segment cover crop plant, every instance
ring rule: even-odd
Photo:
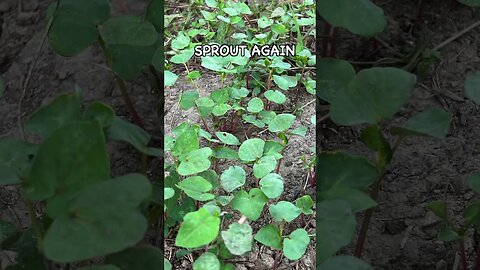
[[[145,214],[152,199],[152,184],[143,174],[134,173],[112,178],[106,144],[111,141],[122,141],[130,144],[145,155],[162,156],[162,150],[148,146],[150,137],[143,129],[116,116],[112,108],[101,102],[93,102],[82,108],[81,93],[78,89],[76,93],[61,95],[49,104],[33,113],[24,124],[26,129],[42,138],[38,144],[12,138],[0,139],[0,184],[19,186],[27,203],[31,220],[31,227],[24,231],[18,229],[11,223],[0,221],[1,228],[0,243],[3,250],[14,251],[18,253],[16,264],[6,269],[49,269],[47,260],[67,264],[90,259],[100,256],[106,256],[106,265],[101,268],[80,268],[85,269],[157,269],[147,267],[145,263],[154,263],[164,257],[159,249],[150,246],[134,247],[143,238],[148,226]],[[38,217],[33,203],[41,203],[45,212]],[[133,264],[132,267],[125,268],[125,264]],[[151,261],[142,261],[142,257]]]
[[[292,201],[282,200],[287,183],[281,173],[282,160],[288,155],[284,150],[293,136],[305,136],[309,129],[305,126],[294,127],[295,120],[312,101],[304,105],[294,105],[303,91],[315,95],[315,57],[312,53],[315,35],[315,6],[312,0],[299,3],[283,3],[277,6],[267,5],[249,6],[242,2],[207,0],[197,0],[181,19],[174,15],[166,15],[169,30],[166,34],[165,86],[173,87],[181,81],[189,83],[192,89],[182,92],[178,102],[181,109],[198,115],[198,123],[192,117],[172,129],[172,135],[166,137],[165,150],[170,158],[166,165],[167,175],[165,179],[166,208],[165,235],[178,247],[176,257],[190,256],[194,270],[207,269],[211,270],[234,269],[234,265],[230,262],[233,256],[245,256],[251,251],[255,241],[276,251],[273,269],[277,269],[282,255],[293,261],[300,260],[311,242],[312,235],[304,228],[291,229],[306,216],[314,214],[312,197],[303,193]],[[255,45],[295,43],[296,56],[252,56],[248,53],[244,56],[205,56],[198,59],[194,57],[195,45],[218,43],[245,44],[250,48]],[[220,79],[220,85],[204,93],[198,85],[206,73],[213,74]],[[260,227],[256,221],[269,221],[267,225]]]

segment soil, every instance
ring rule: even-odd
[[[83,90],[84,104],[94,101],[101,101],[111,106],[119,116],[132,122],[124,103],[111,71],[107,67],[100,48],[95,45],[75,57],[67,58],[57,55],[49,46],[47,42],[39,54],[38,61],[32,73],[29,86],[22,104],[21,114],[23,119],[27,118],[32,112],[51,101],[60,94],[73,92],[76,84]],[[52,1],[42,0],[1,0],[0,5],[0,73],[6,87],[4,96],[0,98],[0,138],[21,138],[18,121],[19,110],[18,105],[22,91],[21,86],[27,75],[29,67],[36,55],[38,47],[43,38],[46,27],[46,9]],[[139,114],[143,118],[146,130],[153,136],[162,136],[162,120],[157,117],[156,105],[158,98],[153,92],[146,77],[142,77],[137,80],[126,83],[132,100]],[[0,187],[0,219],[12,222],[22,228],[29,227],[29,216],[19,190],[15,187]],[[112,168],[112,176],[117,176],[133,172],[140,172],[140,155],[132,147],[123,143],[112,143],[108,145]],[[130,13],[141,14],[149,1],[123,0]],[[1,269],[15,261],[14,255],[10,253],[0,252]],[[160,165],[158,160],[151,160],[149,172],[152,180],[158,176],[157,171]],[[112,0],[112,13],[118,15],[123,10]],[[32,141],[39,141],[34,135],[26,133],[27,138]],[[41,214],[41,206],[37,206],[37,212]]]
[[[473,103],[465,98],[463,93],[465,76],[469,71],[480,69],[479,44],[480,46],[480,26],[440,49],[441,60],[436,63],[436,69],[427,76],[419,76],[417,86],[409,102],[395,117],[391,124],[399,124],[420,111],[433,107],[443,108],[451,112],[454,117],[450,132],[446,139],[412,138],[400,146],[382,184],[378,204],[373,216],[369,229],[363,257],[367,261],[376,269],[395,270],[420,270],[453,269],[459,247],[455,244],[448,244],[437,239],[437,234],[445,225],[432,213],[425,208],[430,201],[446,199],[449,214],[457,226],[462,223],[462,212],[467,203],[479,198],[465,186],[467,176],[480,171],[480,112]],[[388,29],[378,37],[390,45],[390,50],[384,46],[369,59],[366,58],[371,48],[371,40],[353,36],[340,29],[337,53],[338,58],[354,61],[369,61],[392,55],[393,51],[403,52],[422,36],[430,49],[439,44],[457,32],[478,21],[480,10],[466,7],[454,1],[425,1],[422,15],[412,34],[410,30],[415,19],[418,0],[394,1],[375,1],[384,10],[388,18]],[[360,127],[338,127],[327,119],[319,124],[318,138],[321,151],[343,149],[352,153],[372,158],[371,154],[359,141]],[[465,243],[469,265],[473,265],[476,245],[472,231],[468,233]],[[323,103],[320,108],[320,118],[326,114]],[[344,253],[352,254],[351,246]],[[368,66],[357,66],[357,70]],[[359,215],[358,222],[363,219]]]

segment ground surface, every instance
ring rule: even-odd
[[[366,242],[364,257],[375,269],[386,270],[418,270],[453,269],[457,248],[456,244],[445,244],[437,239],[437,234],[444,226],[435,216],[426,209],[426,205],[433,200],[446,198],[450,215],[458,222],[461,221],[463,207],[476,196],[466,188],[465,180],[468,175],[480,171],[480,111],[472,102],[464,98],[463,88],[466,73],[473,70],[480,70],[479,46],[480,42],[480,27],[440,49],[441,61],[437,63],[436,71],[425,77],[419,77],[419,81],[410,101],[395,118],[394,123],[400,123],[422,110],[432,107],[441,107],[451,112],[454,116],[450,132],[446,139],[440,140],[416,138],[410,139],[400,147],[383,183],[378,201],[379,205],[375,211]],[[384,9],[388,19],[388,29],[379,37],[391,46],[394,51],[403,51],[414,43],[416,35],[423,35],[431,48],[439,44],[455,33],[467,27],[480,19],[480,11],[465,7],[454,1],[435,1],[425,0],[424,14],[414,34],[409,31],[416,14],[417,0],[395,1],[379,0],[375,2]],[[319,125],[319,140],[322,150],[345,149],[355,154],[368,155],[368,151],[358,140],[360,128],[339,127],[326,120]],[[341,30],[338,53],[339,58],[355,61],[364,61],[370,46],[369,40],[352,36]],[[467,237],[466,246],[471,265],[473,257],[474,237]],[[369,61],[392,55],[392,51],[383,47],[379,52],[373,55]]]
[[[37,49],[43,37],[46,25],[45,16],[47,7],[52,1],[42,0],[0,0],[0,23],[3,22],[0,40],[0,73],[6,85],[5,95],[0,100],[0,138],[12,137],[20,138],[17,119],[18,115],[18,104],[22,90],[21,84],[27,75],[29,67],[36,54]],[[126,119],[130,119],[112,74],[108,69],[99,48],[95,45],[73,58],[66,58],[56,55],[47,43],[39,55],[38,63],[31,76],[30,85],[27,89],[22,109],[22,117],[26,117],[41,106],[47,103],[60,94],[73,92],[75,84],[82,88],[86,104],[96,100],[104,102],[113,107],[117,114]],[[146,78],[142,77],[135,81],[127,83],[133,102],[139,113],[144,119],[146,128],[151,135],[161,136],[161,119],[157,118],[156,105],[156,97],[151,93],[151,89]],[[0,188],[0,218],[25,227],[29,225],[29,218],[19,191],[13,187]],[[128,144],[109,145],[112,168],[112,175],[122,175],[126,173],[139,171],[140,157]],[[134,13],[141,13],[148,1],[123,0],[129,10]],[[0,262],[5,265],[14,261],[13,255],[0,252]],[[117,14],[122,10],[112,0],[112,13]],[[158,166],[158,161],[153,160],[151,164],[151,174]],[[31,134],[27,134],[28,139],[35,140]],[[22,3],[20,8],[18,2]]]

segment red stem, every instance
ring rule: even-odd
[[[280,253],[280,251],[276,251],[276,253],[274,261],[273,270],[277,270],[277,265]]]

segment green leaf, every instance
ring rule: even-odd
[[[211,92],[210,97],[215,103],[219,104],[227,102],[229,98],[229,89],[227,88],[223,88],[221,89],[215,90]]]
[[[466,182],[469,188],[478,193],[480,193],[480,174],[473,174],[475,175],[471,175],[468,177]]]
[[[241,99],[249,95],[249,90],[243,87],[239,88],[234,88],[232,87],[230,91],[230,97],[234,99]]]
[[[63,263],[83,260],[116,252],[134,245],[142,239],[148,226],[147,221],[139,209],[139,205],[151,196],[151,185],[147,178],[139,174],[130,174],[124,176],[92,184],[82,189],[66,206],[69,210],[55,219],[45,235],[44,246],[45,255],[52,260]],[[110,226],[115,220],[115,227]]]
[[[264,149],[265,143],[262,139],[256,138],[245,140],[239,148],[239,150],[238,155],[241,161],[248,162],[254,161],[261,157],[262,157]]]
[[[214,151],[213,155],[215,158],[222,159],[236,160],[238,159],[238,155],[236,151],[230,148],[224,147],[219,147],[212,150]]]
[[[242,114],[242,119],[246,121],[244,122],[250,123],[259,128],[261,128],[265,127],[265,123],[262,121],[256,118],[255,116],[246,114]]]
[[[123,16],[113,17],[108,20],[99,28],[99,32],[103,40],[108,44],[138,46],[150,46],[155,44],[158,38],[158,35],[154,26],[149,21],[143,21],[142,17],[131,15]]]
[[[275,157],[271,156],[266,156],[261,158],[254,164],[253,169],[254,176],[257,178],[261,178],[265,176],[271,172],[276,168],[277,163]]]
[[[259,18],[257,22],[259,27],[262,28],[266,28],[272,25],[274,22],[273,20],[266,17],[267,16],[263,16]]]
[[[196,101],[199,97],[199,95],[198,91],[194,90],[190,90],[192,91],[186,91],[182,93],[180,99],[179,104],[181,109],[184,110],[188,110],[196,105]]]
[[[33,113],[25,123],[25,128],[32,132],[40,135],[45,138],[47,137],[60,127],[80,119],[80,110],[81,102],[79,94],[66,94],[57,97],[52,102]]]
[[[7,250],[12,251],[17,253],[15,259],[16,264],[8,267],[4,270],[18,270],[27,269],[44,270],[48,270],[45,266],[45,259],[43,255],[39,253],[38,249],[38,245],[34,231],[31,227],[25,231],[13,239],[9,240],[6,244],[5,241],[1,247],[1,251]]]
[[[187,154],[191,152],[192,151],[199,149],[199,133],[198,129],[194,128],[194,127],[187,124],[188,125],[187,129],[180,133],[177,138],[174,145],[172,150],[172,154],[175,156],[179,156]]]
[[[279,175],[275,173],[270,173],[265,176],[261,179],[259,183],[260,187],[263,192],[268,198],[273,199],[277,198],[283,193],[284,189],[284,183],[283,178]]]
[[[366,192],[356,189],[347,187],[340,185],[340,186],[331,188],[327,191],[320,193],[320,197],[325,200],[329,200],[340,199],[347,201],[351,206],[353,212],[356,213],[377,206],[377,204]]]
[[[21,179],[25,179],[29,177],[30,169],[32,164],[32,160],[37,151],[38,146],[18,140],[10,139],[0,139],[0,185],[6,185],[17,184],[21,183]]]
[[[342,88],[337,90],[331,104],[331,119],[336,123],[340,125],[355,125],[367,123],[374,124],[379,123],[390,118],[406,103],[415,84],[416,80],[415,76],[405,71],[395,68],[372,68],[361,70],[346,88]]]
[[[202,172],[201,172],[197,175],[202,177],[212,184],[212,188],[215,189],[219,186],[219,182],[217,173],[213,170],[207,170]]]
[[[354,216],[348,203],[342,200],[333,200],[331,201],[322,201],[317,204],[317,235],[321,235],[322,237],[316,239],[316,243],[317,259],[320,264],[326,259],[336,254],[336,252],[350,243],[354,235],[356,227],[356,221]]]
[[[152,156],[163,156],[163,151],[160,149],[147,146],[150,140],[150,135],[145,131],[141,128],[122,119],[118,116],[114,117],[111,125],[106,132],[107,138],[111,140],[123,141],[130,144],[136,149],[142,153]]]
[[[219,140],[228,145],[239,145],[241,144],[237,137],[232,134],[225,132],[216,132],[215,134],[219,139]]]
[[[232,108],[231,105],[227,104],[218,104],[213,107],[212,114],[216,116],[222,116]]]
[[[279,230],[275,225],[269,224],[259,230],[255,236],[254,239],[262,244],[278,250],[282,249],[282,238]]]
[[[241,224],[235,223],[230,224],[228,230],[220,232],[223,240],[224,240],[225,245],[228,249],[233,255],[243,255],[248,252],[251,251],[252,247],[253,238],[252,233],[252,229],[248,222],[245,222]]]
[[[147,6],[145,18],[148,21],[153,24],[158,32],[162,31],[164,26],[164,16],[163,14],[164,4],[163,0],[151,0],[148,6]]]
[[[290,222],[296,218],[301,214],[301,210],[295,206],[295,205],[290,202],[285,201],[281,201],[276,204],[274,204],[270,205],[269,210],[269,211],[272,216],[277,222],[281,222],[283,220],[287,222]]]
[[[273,75],[274,82],[283,90],[289,90],[287,89],[291,86],[290,85],[289,81],[285,75],[279,76],[281,75]]]
[[[198,257],[197,259],[193,264],[193,270],[220,270],[221,268],[221,264],[215,254],[208,252],[207,252]]]
[[[264,93],[264,94],[267,99],[268,100],[273,102],[277,104],[284,104],[286,101],[286,97],[282,92],[275,90],[269,90]]]
[[[306,215],[310,215],[314,213],[312,209],[314,203],[310,195],[304,195],[296,200],[295,204],[297,208],[301,209],[302,213]]]
[[[109,106],[101,102],[96,101],[92,103],[85,109],[83,116],[84,120],[92,120],[96,121],[104,128],[109,127],[111,124],[115,115],[115,113],[113,109]]]
[[[291,233],[284,241],[283,248],[283,252],[286,257],[291,260],[298,260],[303,256],[310,241],[307,231],[303,229],[297,229]]]
[[[79,122],[66,125],[58,129],[40,145],[32,166],[30,175],[35,176],[26,179],[24,192],[26,197],[32,200],[43,200],[49,198],[59,191],[65,196],[76,193],[80,189],[98,181],[104,180],[109,178],[109,172],[110,168],[102,129],[98,123],[90,122]],[[61,199],[57,195],[57,199]]]
[[[200,208],[200,209],[194,212],[187,213],[184,217],[184,221],[181,225],[177,235],[175,245],[180,247],[189,248],[197,248],[206,245],[215,240],[219,232],[220,226],[220,218],[217,216],[212,216],[208,210],[204,208]]]
[[[171,264],[168,260],[164,258],[164,266],[163,270],[170,270],[172,269],[172,265]]]
[[[275,33],[280,35],[285,33],[286,31],[286,27],[284,25],[280,24],[274,24],[271,26],[271,30]]]
[[[436,200],[438,201],[433,201],[428,204],[427,207],[427,208],[433,212],[440,218],[445,219],[447,218],[446,207],[445,202],[440,200]]]
[[[252,188],[249,193],[243,190],[236,193],[234,198],[232,202],[232,208],[239,211],[248,218],[254,221],[258,220],[262,212],[263,208],[268,201],[268,197],[266,197],[261,190],[257,188]]]
[[[462,237],[455,231],[451,229],[444,229],[439,233],[438,238],[439,240],[447,242],[456,241],[462,239]]]
[[[457,0],[461,3],[468,6],[473,7],[480,7],[480,0]]]
[[[386,18],[382,9],[374,4],[369,0],[322,0],[317,7],[321,17],[335,27],[342,27],[347,29],[352,33],[364,36],[374,36],[380,33],[385,29],[387,22]]]
[[[164,73],[164,86],[166,87],[170,87],[174,85],[178,78],[178,75],[168,70],[165,70]]]
[[[196,104],[198,108],[201,117],[209,117],[209,115],[212,111],[215,104],[213,100],[211,98],[207,97],[201,97],[196,100]]]
[[[277,160],[282,158],[284,156],[281,154],[284,148],[284,145],[278,142],[270,140],[267,140],[265,143],[263,156],[264,155],[265,156],[270,156],[270,155],[276,158]]]
[[[119,44],[106,44],[106,48],[108,56],[110,60],[110,65],[114,73],[120,77],[125,80],[131,80],[135,79],[142,74],[143,70],[152,63],[152,60],[156,52],[156,48],[152,46],[143,47]]]
[[[213,8],[218,7],[218,2],[215,0],[206,0],[205,2],[207,6]]]
[[[465,225],[463,227],[468,228],[472,225],[474,225],[477,229],[480,228],[480,202],[475,202],[471,204],[467,206],[467,207],[464,211],[464,219]]]
[[[164,188],[164,200],[166,200],[172,198],[175,194],[175,193],[174,189],[170,188]]]
[[[186,35],[182,32],[179,32],[179,33],[175,39],[173,39],[171,45],[173,49],[180,50],[186,48],[190,43],[190,37]]]
[[[279,114],[275,116],[275,117],[272,121],[268,123],[268,130],[271,132],[281,132],[285,131],[291,127],[294,123],[296,117],[294,115],[290,114]]]
[[[339,270],[343,269],[347,270],[374,270],[373,268],[363,261],[355,257],[351,256],[339,255],[341,256],[335,256],[330,258],[326,260],[318,266],[317,270]]]
[[[110,16],[110,9],[108,0],[86,0],[81,2],[74,0],[59,1],[59,3],[54,20],[48,33],[48,40],[53,49],[60,55],[70,57],[79,53],[96,42],[99,35],[97,30],[97,26],[107,20]]]
[[[289,133],[289,134],[294,135],[305,137],[308,130],[305,126],[300,126],[296,128]]]
[[[391,161],[393,153],[389,142],[385,138],[383,134],[379,125],[373,125],[363,129],[361,133],[361,139],[364,144],[369,148],[377,152],[377,163],[380,168],[385,168]]]
[[[248,111],[252,113],[257,113],[263,110],[264,106],[264,105],[263,101],[259,98],[253,98],[248,102],[247,111]]]
[[[186,50],[182,50],[179,54],[174,55],[171,59],[170,57],[170,61],[176,64],[183,64],[187,62],[191,59],[194,54],[194,50],[192,49],[184,49]]]
[[[140,246],[136,247],[128,248],[120,252],[107,256],[106,263],[117,266],[121,269],[136,270],[143,270],[147,269],[156,270],[163,270],[162,266],[162,262],[164,258],[161,250],[155,247],[151,246]]]
[[[392,133],[403,135],[411,135],[428,136],[441,139],[445,137],[448,133],[452,117],[451,113],[450,113],[438,108],[433,108],[427,111],[422,112],[409,119],[406,123],[399,127],[392,128]]]
[[[202,177],[198,176],[193,176],[187,178],[180,182],[176,185],[179,189],[183,190],[188,196],[196,200],[201,201],[205,201],[214,199],[215,195],[206,192],[211,191],[212,187],[211,183]]]
[[[212,154],[212,150],[207,147],[192,151],[184,156],[180,158],[181,162],[177,170],[180,175],[189,175],[198,173],[206,170],[210,167],[211,163],[209,158]]]
[[[224,190],[228,192],[231,192],[237,188],[241,187],[245,184],[246,178],[246,174],[243,168],[239,166],[231,166],[221,174],[221,184]]]

